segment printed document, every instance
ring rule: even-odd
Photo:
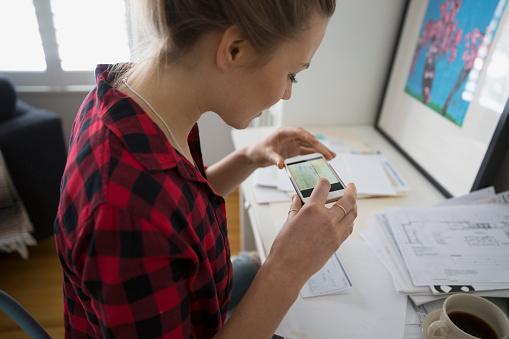
[[[391,210],[386,213],[387,220],[398,247],[402,255],[415,286],[474,284],[479,283],[509,283],[509,221],[509,209],[507,205],[491,205],[461,206],[421,209],[399,209]]]
[[[321,269],[310,278],[301,291],[301,295],[303,298],[340,293],[351,288],[352,286],[351,282],[339,258],[334,254]]]

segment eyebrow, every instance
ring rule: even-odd
[[[310,63],[302,63],[304,64],[300,64],[305,68],[303,69],[308,69],[310,67]]]

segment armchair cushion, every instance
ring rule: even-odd
[[[5,78],[0,77],[0,122],[8,119],[15,115],[16,99],[16,93],[14,88],[10,81]]]
[[[56,113],[34,107],[20,100],[16,100],[16,93],[12,94],[12,84],[0,81],[0,149],[4,157],[5,163],[18,194],[26,209],[34,227],[34,235],[37,240],[51,235],[58,202],[60,181],[66,161],[66,152],[65,145],[60,117]],[[11,106],[14,98],[14,108]]]

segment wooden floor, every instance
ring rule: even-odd
[[[40,242],[38,246],[30,248],[30,260],[23,260],[17,255],[12,254],[6,255],[0,255],[0,288],[10,294],[22,304],[42,325],[52,338],[64,338],[63,315],[62,275],[59,263],[53,245],[53,239],[47,239]],[[238,253],[240,247],[239,224],[239,215],[238,190],[227,197],[227,212],[230,243],[232,254]],[[15,324],[0,311],[0,339],[23,338],[29,338]]]

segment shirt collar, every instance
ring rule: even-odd
[[[178,153],[160,129],[139,105],[127,95],[119,91],[111,86],[111,65],[98,65],[96,69],[96,101],[102,114],[101,118],[108,129],[121,140],[130,153],[144,168],[155,171],[176,168],[181,176],[193,181],[206,182],[205,173],[199,141],[199,132],[197,123],[192,129],[188,137],[188,141],[192,156],[198,168],[192,165],[185,157]]]

